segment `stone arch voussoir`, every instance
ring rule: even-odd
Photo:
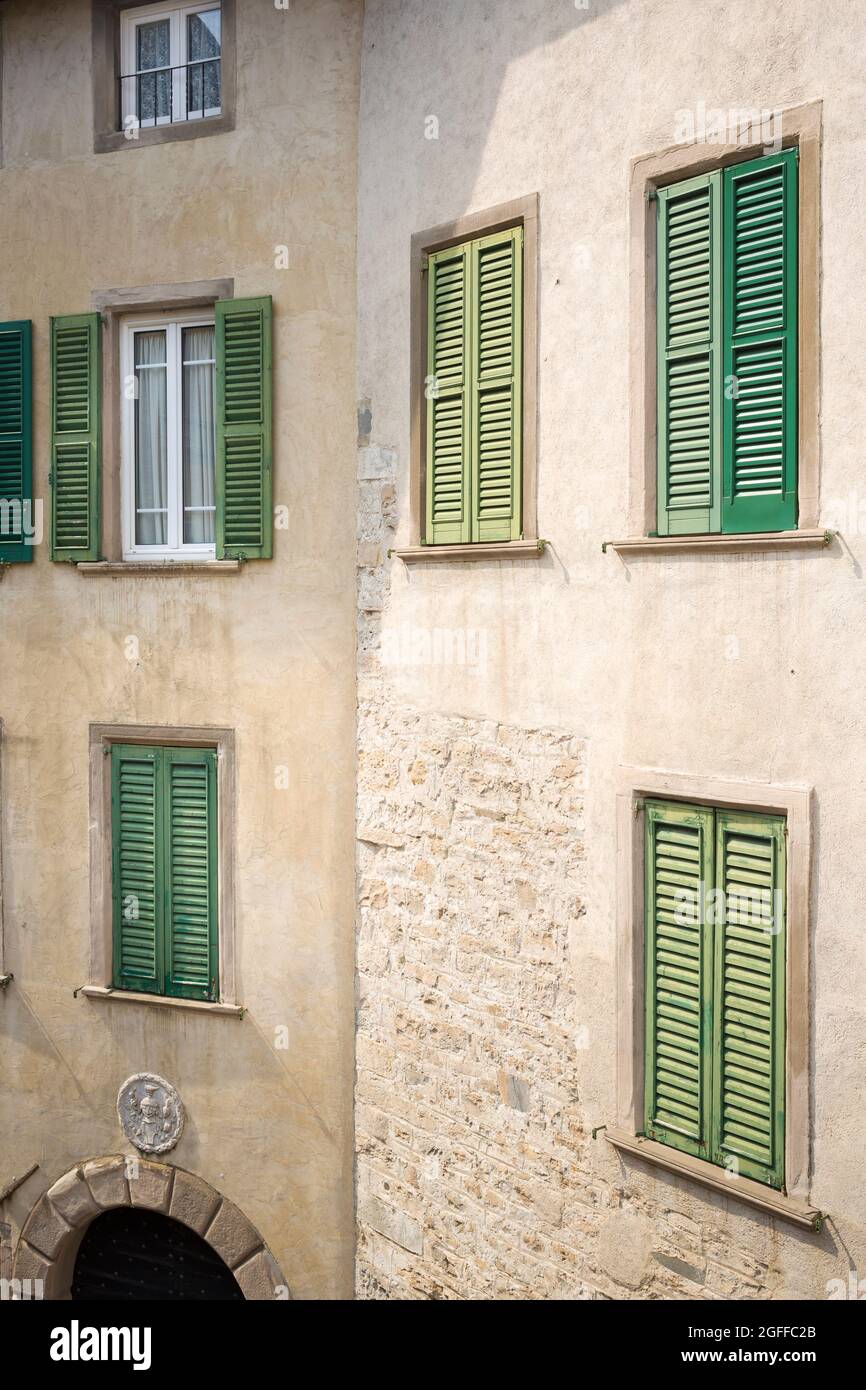
[[[40,1281],[45,1299],[62,1300],[69,1298],[76,1255],[88,1225],[102,1212],[122,1206],[139,1207],[162,1213],[192,1229],[208,1243],[232,1271],[246,1299],[261,1301],[290,1298],[288,1287],[277,1264],[259,1232],[233,1203],[203,1179],[181,1168],[138,1156],[110,1155],[84,1161],[61,1176],[33,1205],[18,1239],[12,1274],[14,1280]]]

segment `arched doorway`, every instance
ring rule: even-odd
[[[140,1208],[120,1207],[97,1216],[88,1226],[76,1256],[71,1287],[71,1300],[147,1300],[242,1301],[244,1296],[228,1265],[201,1236],[164,1214]]]
[[[204,1179],[181,1168],[132,1155],[113,1154],[84,1161],[58,1178],[32,1207],[17,1242],[11,1277],[39,1290],[35,1296],[50,1300],[117,1297],[109,1292],[74,1292],[106,1281],[106,1271],[128,1257],[127,1272],[144,1255],[152,1262],[172,1257],[163,1274],[174,1281],[181,1266],[200,1278],[222,1279],[223,1292],[206,1297],[237,1297],[225,1279],[226,1271],[245,1300],[289,1300],[292,1295],[265,1240],[240,1209]],[[201,1297],[197,1294],[150,1292],[139,1297]],[[94,1226],[92,1245],[79,1269],[78,1257]],[[146,1281],[150,1276],[139,1262],[131,1277]],[[141,1215],[164,1218],[147,1226],[140,1221]],[[202,1245],[207,1248],[212,1259],[202,1256]],[[184,1230],[188,1242],[176,1231],[176,1226]],[[109,1215],[115,1220],[100,1224]]]

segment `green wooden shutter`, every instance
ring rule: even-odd
[[[216,793],[216,753],[210,750],[180,748],[164,750],[165,846],[166,995],[201,1000],[218,1000]]]
[[[706,920],[706,898],[713,881],[713,812],[707,809],[660,802],[646,802],[645,905],[645,974],[646,996],[645,1077],[646,1133],[650,1138],[706,1159],[710,1152],[712,959],[712,932]]]
[[[256,299],[216,301],[216,549],[218,558],[271,558],[272,548],[272,305],[270,296]]]
[[[722,372],[722,330],[721,174],[713,172],[658,190],[657,308],[658,496],[657,530],[661,536],[719,531],[721,522]]]
[[[30,321],[0,323],[0,563],[32,562],[34,546],[27,541],[34,536],[34,523],[32,493],[32,333]]]
[[[160,890],[162,873],[161,816],[159,789],[160,777],[160,750],[136,745],[113,745],[111,750],[112,768],[111,814],[112,818],[113,940],[113,986],[119,989],[158,993],[162,991],[163,969]]]
[[[519,539],[521,532],[523,229],[518,227],[476,241],[472,247],[472,347],[473,379],[471,427],[473,466],[472,471],[472,538],[476,543]]]
[[[101,414],[100,319],[96,313],[52,318],[51,323],[51,557],[55,560],[96,561],[99,557]]]
[[[715,927],[713,1131],[713,1161],[748,1177],[781,1189],[784,1172],[785,1045],[785,820],[744,812],[720,811],[716,813],[716,888],[723,891]]]
[[[722,530],[735,533],[787,530],[797,526],[797,151],[789,150],[728,168],[725,172],[724,495]]]
[[[426,414],[426,542],[430,544],[465,543],[471,541],[471,471],[468,390],[470,363],[470,248],[468,244],[431,254],[428,261],[427,305]]]

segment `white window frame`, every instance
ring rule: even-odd
[[[182,409],[183,347],[183,328],[215,327],[214,312],[200,311],[185,314],[128,316],[122,320],[120,349],[121,369],[121,452],[122,554],[124,560],[178,560],[208,561],[217,559],[215,543],[183,543],[183,413]],[[136,542],[135,443],[135,408],[137,391],[134,338],[135,333],[164,331],[166,335],[166,377],[168,540],[166,545],[145,545]]]
[[[125,78],[120,95],[121,124],[124,129],[132,116],[140,129],[147,129],[220,115],[222,106],[188,110],[186,104],[187,86],[188,40],[188,17],[222,10],[221,4],[199,0],[198,4],[170,5],[156,3],[121,12],[121,76]],[[174,70],[171,75],[171,117],[165,116],[142,122],[138,108],[138,90],[132,79],[138,74],[136,47],[137,28],[143,23],[151,23],[160,20],[170,20],[169,66]],[[220,93],[222,88],[222,15],[220,33]],[[135,86],[135,94],[131,104],[128,97],[129,85]]]

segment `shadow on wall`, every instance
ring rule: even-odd
[[[547,46],[628,6],[628,0],[496,0],[445,0],[434,6],[419,0],[397,6],[381,0],[368,8],[364,42],[365,56],[376,47],[378,33],[387,31],[387,44],[392,54],[426,55],[422,73],[410,63],[395,63],[386,89],[377,81],[362,81],[361,130],[376,130],[377,149],[373,160],[361,159],[361,172],[384,164],[407,180],[414,177],[413,188],[391,180],[394,206],[376,211],[387,220],[409,207],[422,209],[429,226],[458,217],[474,206],[476,176],[481,167],[486,140],[510,68],[526,54]],[[455,54],[477,53],[471,88],[441,78],[455,67]],[[448,207],[439,204],[439,160],[447,164]],[[383,123],[379,118],[383,107],[402,114],[403,119]],[[424,142],[424,159],[408,156],[409,143]],[[383,129],[390,133],[391,149],[381,143]],[[459,160],[455,160],[455,141],[459,142]],[[513,197],[529,190],[514,189]],[[528,121],[531,111],[521,113]]]

